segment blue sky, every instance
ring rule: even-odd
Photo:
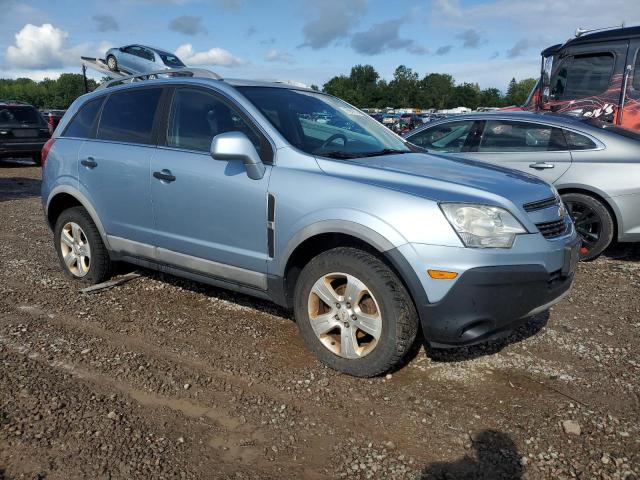
[[[8,78],[22,76],[38,79],[68,71],[79,72],[79,55],[103,55],[106,48],[134,43],[150,44],[178,53],[187,64],[210,67],[227,77],[286,79],[321,85],[336,74],[348,73],[351,66],[360,63],[373,65],[383,78],[390,79],[396,66],[404,63],[422,75],[432,72],[451,73],[458,82],[477,82],[482,87],[494,86],[504,90],[510,79],[537,76],[540,49],[567,40],[577,27],[596,27],[614,25],[626,21],[627,25],[640,23],[640,0],[405,0],[401,2],[378,0],[114,0],[105,1],[39,0],[0,0],[0,77]]]

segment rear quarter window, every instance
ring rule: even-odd
[[[71,121],[65,130],[62,136],[64,137],[83,138],[94,138],[93,130],[101,107],[105,97],[99,97],[101,98],[94,99],[85,103]]]
[[[585,150],[594,149],[598,146],[589,138],[585,136],[572,131],[567,130],[563,130],[569,150]]]
[[[146,88],[137,90],[130,90],[114,93],[109,96],[102,111],[97,134],[97,139],[115,141],[127,143],[153,144],[152,134],[155,116],[162,90],[161,88]]]

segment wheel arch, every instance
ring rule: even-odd
[[[109,251],[109,246],[106,232],[95,210],[87,198],[77,190],[69,186],[65,185],[57,188],[52,191],[47,201],[45,209],[45,213],[49,227],[53,230],[58,217],[66,209],[76,206],[82,206],[88,213],[97,228],[104,243]]]
[[[613,238],[617,240],[619,232],[624,230],[620,224],[620,215],[614,203],[609,201],[601,192],[595,190],[577,186],[564,186],[562,187],[558,187],[558,191],[561,195],[571,193],[581,194],[592,197],[600,202],[608,210],[612,217],[614,226]]]
[[[330,229],[326,231],[315,231],[311,234],[302,236],[290,250],[283,263],[280,276],[282,283],[283,303],[288,306],[292,305],[294,288],[301,271],[312,258],[326,251],[339,247],[352,247],[366,251],[376,256],[389,266],[406,288],[414,304],[420,299],[416,298],[414,273],[408,263],[398,252],[393,244],[377,232],[358,224],[356,231],[347,228],[339,229]]]

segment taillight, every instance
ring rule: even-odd
[[[45,162],[49,153],[49,152],[53,146],[55,141],[55,138],[50,138],[44,145],[41,151],[41,167],[44,167]]]
[[[55,128],[53,116],[49,115],[47,117],[47,122],[49,126],[49,133],[52,134]]]

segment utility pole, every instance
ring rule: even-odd
[[[84,82],[84,85],[85,93],[89,93],[88,88],[88,83],[86,73],[86,66],[84,65],[82,65],[82,70]]]

